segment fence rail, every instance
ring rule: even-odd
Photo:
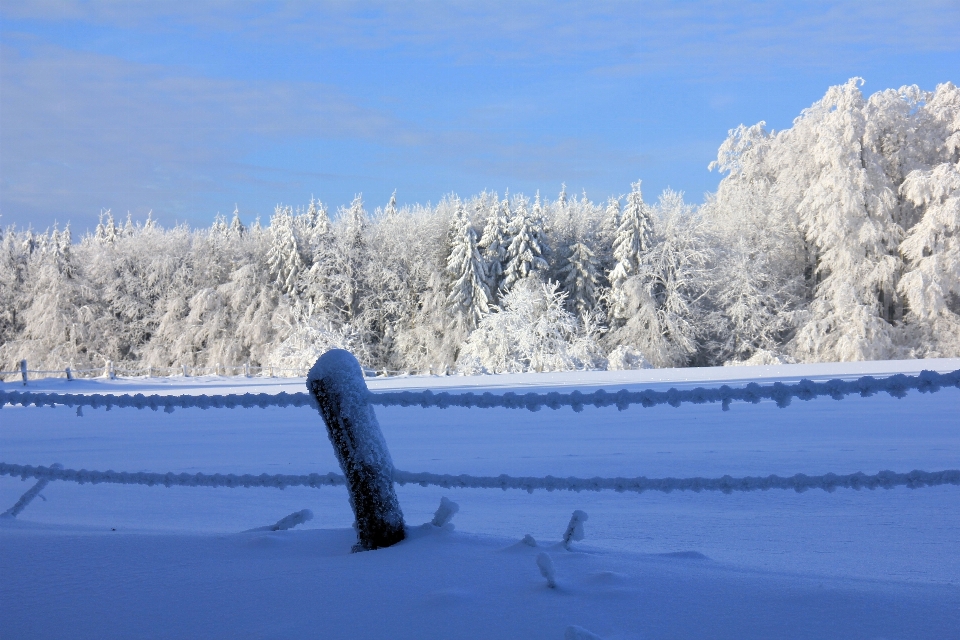
[[[842,475],[830,473],[817,476],[798,474],[787,477],[772,475],[735,478],[728,475],[717,478],[617,478],[533,477],[451,475],[401,471],[393,471],[393,481],[398,485],[414,484],[427,487],[518,490],[575,491],[659,492],[688,491],[719,491],[725,493],[778,489],[795,491],[801,493],[814,488],[832,492],[839,488],[876,490],[903,487],[914,489],[947,485],[960,486],[960,469],[929,472],[917,470],[906,473],[884,471],[871,475],[857,473]],[[0,475],[43,480],[98,484],[102,483],[155,486],[218,487],[237,488],[270,487],[275,488],[302,487],[346,486],[345,477],[337,473],[294,475],[256,475],[125,472],[63,469],[55,465],[48,467],[0,463]]]
[[[505,408],[538,411],[544,407],[555,409],[569,407],[578,412],[587,406],[604,407],[615,406],[622,411],[633,405],[649,407],[665,404],[675,407],[685,404],[719,403],[725,412],[734,401],[756,403],[772,399],[780,409],[789,406],[794,398],[806,401],[821,397],[828,397],[839,400],[851,395],[867,397],[883,392],[900,399],[913,390],[923,393],[937,392],[945,388],[960,388],[960,370],[945,374],[925,370],[915,376],[899,374],[883,378],[866,376],[853,380],[832,379],[821,383],[805,379],[794,384],[774,383],[770,385],[749,384],[735,388],[725,385],[715,388],[707,388],[630,391],[626,389],[611,393],[601,389],[591,393],[576,391],[569,393],[457,393],[423,391],[369,392],[369,403],[380,406],[423,407]],[[63,405],[68,407],[160,409],[170,413],[178,408],[251,408],[315,406],[315,401],[309,393],[198,395],[146,395],[72,394],[0,391],[0,405],[43,406]]]

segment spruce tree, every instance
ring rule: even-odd
[[[447,262],[446,269],[454,278],[447,301],[450,310],[461,324],[468,330],[472,330],[489,310],[489,292],[487,288],[483,261],[478,250],[476,233],[462,204],[458,203],[455,221],[453,242]]]
[[[478,246],[482,251],[482,255],[485,261],[488,289],[491,294],[491,301],[495,300],[502,285],[504,269],[507,257],[507,250],[510,244],[509,231],[510,210],[508,199],[506,196],[502,201],[495,201]]]
[[[611,310],[614,317],[623,319],[625,311],[624,286],[629,278],[638,274],[642,257],[651,247],[653,229],[649,211],[642,198],[640,181],[632,184],[632,190],[627,200],[627,204],[620,219],[614,244],[613,257],[616,261],[615,265],[609,276],[613,304]]]
[[[546,271],[549,263],[543,258],[544,250],[542,228],[537,226],[537,222],[528,210],[528,201],[521,196],[516,199],[516,208],[509,227],[509,233],[512,239],[507,251],[507,262],[503,282],[503,290],[508,291],[521,279]]]
[[[281,293],[289,295],[295,292],[297,282],[306,265],[301,255],[298,239],[296,235],[291,208],[278,206],[270,222],[271,242],[267,262],[272,276]]]
[[[599,268],[593,251],[581,241],[577,240],[568,249],[566,264],[561,273],[563,289],[568,295],[567,302],[568,306],[582,318],[586,317],[596,307],[599,284]]]

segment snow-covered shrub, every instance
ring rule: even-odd
[[[649,369],[654,367],[636,348],[630,346],[620,345],[607,355],[607,370],[626,370]]]
[[[594,368],[603,364],[602,356],[598,345],[596,328],[586,326],[565,308],[566,293],[559,291],[557,283],[544,283],[535,278],[526,278],[519,281],[502,299],[503,307],[485,316],[460,350],[458,364],[462,371],[474,372],[479,367],[491,373],[534,371],[553,371]]]
[[[301,318],[301,322],[296,324],[292,334],[279,344],[267,358],[266,366],[281,369],[293,369],[305,371],[309,370],[321,355],[332,349],[344,349],[349,351],[353,345],[354,337],[347,328],[334,329],[332,325],[315,318]]]
[[[745,360],[730,360],[724,363],[724,366],[749,366],[772,365],[792,364],[796,362],[792,357],[776,353],[762,349],[757,349],[752,356]]]
[[[551,557],[545,552],[540,552],[535,559],[542,576],[546,579],[548,588],[556,588],[556,574],[554,565]]]

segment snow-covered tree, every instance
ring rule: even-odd
[[[648,208],[643,201],[640,181],[632,184],[632,190],[627,199],[627,205],[620,216],[613,248],[613,258],[617,261],[609,276],[611,291],[611,310],[614,318],[625,319],[627,300],[624,285],[628,279],[639,274],[640,265],[644,254],[651,249],[652,227]],[[608,211],[611,218],[615,215],[618,207],[612,201]]]
[[[448,298],[449,308],[455,319],[455,323],[471,331],[489,310],[489,292],[487,288],[483,261],[478,250],[476,233],[462,204],[458,202],[457,210],[453,230],[453,241],[446,267],[448,272],[454,277]]]
[[[583,242],[578,240],[569,246],[565,266],[561,273],[563,290],[569,295],[569,306],[581,317],[585,317],[597,307],[600,284],[599,265],[592,250]]]
[[[394,190],[389,201],[387,206],[384,211],[384,217],[389,219],[397,215],[398,209],[397,210],[396,190]]]
[[[503,298],[503,308],[486,315],[461,349],[457,364],[462,371],[473,373],[483,371],[494,373],[532,371],[549,371],[596,367],[602,365],[603,361],[593,327],[585,327],[565,307],[565,294],[559,290],[557,283],[545,283],[535,278],[525,278],[517,283]]]
[[[510,241],[509,231],[510,217],[509,200],[506,196],[502,201],[494,200],[490,213],[479,244],[485,263],[488,288],[494,301],[503,283],[503,277]]]
[[[542,226],[537,225],[540,221],[527,209],[529,204],[526,198],[521,196],[516,198],[513,218],[511,219],[508,230],[511,241],[507,251],[502,289],[509,291],[520,280],[542,272],[548,268],[548,264],[544,256],[545,251]]]
[[[235,210],[234,210],[230,226],[230,231],[236,236],[242,236],[246,229],[241,220],[240,220],[238,207],[235,204]],[[148,217],[148,225],[152,222]]]
[[[654,210],[656,235],[650,249],[641,254],[636,273],[625,280],[622,286],[621,321],[607,336],[609,347],[624,345],[636,347],[655,367],[674,367],[687,365],[698,351],[698,338],[701,332],[704,267],[708,263],[709,251],[702,239],[702,224],[697,210],[683,202],[682,194],[666,190]]]
[[[301,274],[307,267],[302,254],[300,244],[296,231],[292,208],[278,205],[271,219],[270,228],[272,240],[267,260],[268,267],[282,293],[290,295],[295,293],[297,282]]]

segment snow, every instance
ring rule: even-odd
[[[90,637],[257,638],[285,636],[435,638],[612,638],[878,638],[951,637],[960,626],[957,486],[875,491],[629,492],[533,492],[403,485],[396,490],[407,521],[407,540],[387,549],[351,555],[356,536],[346,490],[341,486],[234,489],[51,481],[16,518],[0,518],[0,638]],[[459,476],[682,478],[755,477],[948,470],[960,468],[956,413],[960,390],[946,387],[935,393],[814,398],[780,409],[773,403],[695,404],[541,410],[377,406],[377,417],[396,466],[414,473]],[[0,463],[151,474],[328,475],[338,463],[314,407],[289,405],[250,409],[180,408],[173,413],[85,407],[81,418],[69,407],[5,407],[0,412]],[[817,365],[368,379],[371,390],[493,393],[631,391],[766,384],[960,369],[957,359]],[[170,396],[297,392],[305,381],[206,377],[185,379],[37,380],[25,387],[32,392],[166,395]],[[590,513],[588,536],[566,551],[561,536],[575,509]],[[0,509],[12,506],[35,482],[0,478]],[[308,508],[315,518],[285,531],[249,531]],[[459,506],[456,530],[431,524],[443,497]],[[557,587],[549,589],[536,561],[540,552],[550,554]]]
[[[436,527],[445,527],[450,523],[453,517],[459,510],[459,505],[445,497],[441,497],[440,505],[435,513],[431,523]]]
[[[583,510],[575,510],[571,518],[563,537],[562,542],[566,550],[570,550],[572,541],[580,541],[584,539],[584,530],[583,523],[588,519],[588,515]]]
[[[536,558],[536,562],[541,574],[546,579],[548,588],[554,589],[557,587],[556,580],[556,570],[551,558],[546,552],[539,552]]]

